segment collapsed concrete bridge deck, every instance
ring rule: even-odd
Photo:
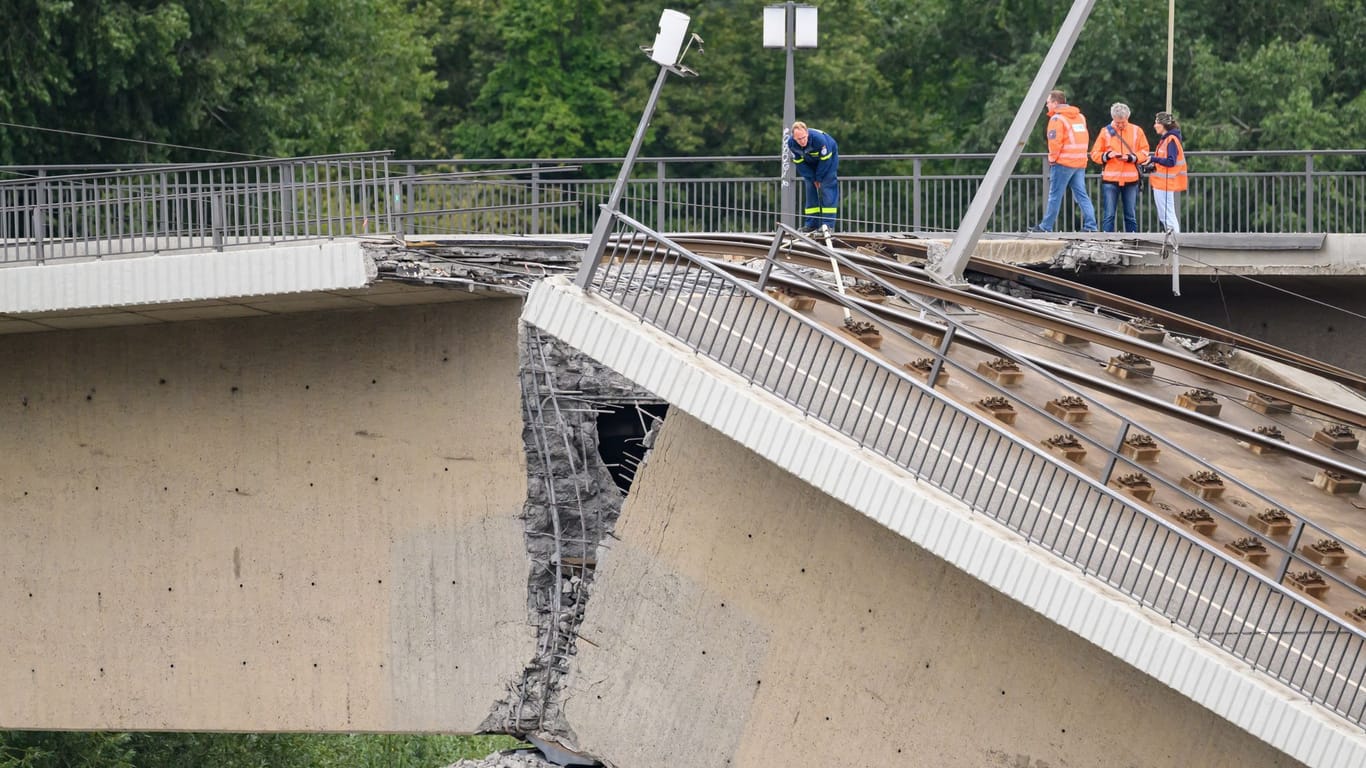
[[[379,278],[381,258],[362,250],[337,256],[360,284],[290,285],[294,298],[198,298],[151,324],[5,336],[0,392],[8,460],[0,475],[0,596],[14,618],[0,633],[11,652],[0,666],[0,727],[41,728],[475,732],[506,708],[551,637],[538,621],[527,574],[538,571],[528,508],[528,446],[522,285],[503,274],[500,289]],[[1363,748],[1362,734],[1017,541],[957,500],[909,478],[726,372],[603,306],[567,315],[579,298],[546,283],[526,318],[636,381],[613,395],[620,402],[654,398],[673,403],[596,557],[562,561],[565,585],[591,571],[591,590],[557,679],[556,731],[575,746],[617,765],[881,764],[911,758],[953,765],[1086,764],[1350,765]],[[565,404],[600,407],[575,384],[557,384]],[[564,498],[604,479],[550,480]],[[571,455],[590,459],[596,452],[575,443]]]

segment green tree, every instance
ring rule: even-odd
[[[465,120],[452,131],[453,149],[458,155],[472,157],[568,157],[623,154],[631,136],[630,119],[614,100],[628,51],[617,45],[603,45],[610,19],[604,14],[604,0],[506,0],[491,19],[499,46],[499,56],[480,89],[473,108],[479,119]]]
[[[462,150],[450,141],[456,127],[466,120],[476,123],[482,119],[473,106],[490,70],[500,59],[498,38],[494,26],[489,23],[500,5],[499,0],[412,0],[410,13],[428,20],[437,87],[425,106],[421,121],[426,128],[414,147],[414,157],[443,157]]]
[[[510,157],[621,156],[658,70],[636,49],[654,37],[659,7],[619,0],[27,0],[13,0],[0,43],[8,60],[26,65],[0,71],[0,122],[268,155],[290,155],[384,148],[421,156]],[[796,54],[798,115],[837,135],[846,154],[994,151],[1072,0],[815,0],[822,10],[819,46]],[[1268,0],[1254,4],[1214,0],[1180,0],[1175,39],[1174,105],[1194,149],[1309,148],[1366,144],[1366,57],[1366,0]],[[665,87],[644,151],[658,155],[776,154],[781,127],[783,52],[760,48],[762,4],[730,0],[686,0],[672,6],[692,15],[691,29],[706,39],[706,54],[689,56],[701,77]],[[1143,117],[1166,105],[1166,8],[1149,0],[1115,0],[1097,4],[1058,82],[1094,123],[1104,122],[1110,102],[1124,101]],[[202,153],[0,126],[0,163],[214,159]],[[1038,131],[1027,148],[1042,148]]]
[[[157,144],[183,144],[257,155],[326,153],[416,144],[425,129],[420,117],[436,86],[425,17],[411,13],[401,0],[15,0],[8,16],[17,22],[0,29],[0,45],[11,62],[25,62],[0,74],[0,121],[70,133],[0,125],[0,163],[65,163],[216,158]],[[123,143],[74,134],[100,134],[141,140],[144,144]]]

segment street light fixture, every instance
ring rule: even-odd
[[[662,86],[669,72],[682,76],[697,75],[694,71],[681,64],[682,59],[695,41],[701,54],[702,39],[695,33],[688,37],[687,28],[691,18],[687,15],[667,8],[661,14],[658,31],[652,46],[642,46],[642,50],[659,66],[660,70],[608,201],[602,208],[575,281],[580,287],[587,288],[604,251],[612,226],[613,215],[617,212],[637,156],[655,109]]]
[[[784,102],[781,183],[781,221],[791,227],[796,227],[795,187],[792,182],[793,176],[792,161],[787,142],[792,124],[795,120],[794,49],[800,48],[815,48],[817,44],[818,10],[815,6],[799,4],[789,0],[783,4],[766,6],[763,13],[763,47],[768,48],[784,48],[786,52],[786,66]]]

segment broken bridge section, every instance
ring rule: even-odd
[[[523,514],[531,570],[528,579],[528,613],[537,631],[537,650],[518,680],[509,683],[508,695],[498,702],[480,729],[529,736],[573,747],[575,735],[563,712],[563,679],[569,671],[594,580],[598,548],[610,535],[635,472],[648,448],[651,430],[661,421],[667,408],[661,400],[608,368],[532,326],[522,326],[520,380],[525,420],[523,432],[527,459],[527,498]]]

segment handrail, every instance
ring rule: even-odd
[[[0,179],[0,186],[25,184],[40,180],[51,182],[109,178],[124,176],[143,176],[153,173],[157,174],[190,171],[204,171],[286,165],[308,165],[337,160],[364,160],[392,157],[393,150],[376,150],[363,152],[283,158],[268,158],[210,163],[119,165],[110,166],[108,170],[94,170],[81,173],[58,175],[47,175],[14,179]],[[23,168],[27,171],[43,172],[49,168],[64,169],[80,169],[82,166],[0,166],[0,172],[10,172],[15,168]]]
[[[1352,203],[1366,196],[1366,170],[1337,170],[1336,166],[1364,166],[1366,149],[1191,151],[1190,191],[1180,196],[1184,233],[1227,232],[1366,232],[1366,207]],[[657,157],[640,159],[627,189],[623,210],[640,220],[651,221],[657,231],[730,232],[767,230],[777,215],[782,184],[776,155]],[[992,154],[849,154],[841,157],[841,229],[848,231],[885,232],[947,232],[956,228]],[[586,172],[550,180],[535,178],[464,185],[462,194],[532,204],[545,194],[582,202],[580,210],[539,217],[437,216],[414,225],[426,233],[448,229],[525,234],[588,233],[610,183],[604,176],[620,158],[590,158],[395,160],[415,175],[428,168],[496,168],[515,163],[545,173],[572,161]],[[989,226],[992,232],[1023,232],[1043,211],[1047,180],[1043,153],[1026,153],[1017,164]],[[1158,231],[1148,195],[1139,202],[1140,229]],[[441,187],[429,183],[423,191],[404,191],[418,206]],[[1058,227],[1062,232],[1081,225],[1068,205]],[[1089,174],[1093,194],[1098,194],[1099,174]],[[1276,170],[1257,169],[1257,165],[1274,165]]]
[[[54,184],[119,186],[126,197],[140,181],[163,175],[173,178],[231,176],[243,195],[262,197],[286,191],[274,177],[312,167],[353,165],[352,175],[369,177],[390,212],[402,212],[393,222],[384,214],[386,233],[587,234],[597,217],[597,207],[610,191],[610,180],[600,177],[620,163],[620,158],[462,159],[397,160],[384,151],[299,158],[266,158],[217,163],[99,166],[8,166],[0,172],[38,174],[24,179],[0,179],[0,243],[57,236],[73,221],[118,218],[102,205],[67,191],[64,201],[47,194]],[[1183,232],[1366,232],[1366,207],[1355,204],[1366,196],[1366,171],[1336,169],[1364,165],[1366,150],[1191,151],[1191,190],[1181,196]],[[777,218],[782,187],[775,155],[645,157],[627,187],[622,209],[660,231],[763,231]],[[949,232],[958,225],[991,154],[852,154],[843,156],[841,223],[844,230],[891,232]],[[1047,193],[1042,154],[1025,154],[1008,184],[989,227],[995,232],[1019,232],[1036,223]],[[1153,208],[1145,195],[1139,202],[1140,228],[1156,230]],[[91,225],[87,241],[124,234]],[[1078,225],[1070,206],[1059,221],[1060,231]],[[225,208],[223,215],[261,216],[258,206],[252,210]],[[141,212],[140,235],[161,213]],[[1280,170],[1238,170],[1245,163],[1276,165]],[[182,191],[144,189],[141,198]],[[139,251],[98,246],[94,253]],[[35,222],[44,217],[54,220],[39,233]],[[7,257],[7,261],[39,261],[42,257]],[[164,250],[161,243],[147,243],[147,251]]]
[[[44,176],[0,182],[0,262],[41,264],[59,258],[97,258],[114,254],[139,254],[210,248],[218,251],[230,245],[288,242],[308,239],[395,233],[397,221],[393,214],[395,183],[389,178],[388,151],[291,159],[242,161],[207,165],[173,166],[58,176]]]
[[[1366,706],[1366,635],[1263,576],[1233,563],[1202,541],[1132,505],[1091,478],[1073,472],[1058,459],[992,425],[914,379],[697,256],[625,214],[614,214],[614,221],[626,231],[610,246],[590,290],[858,442],[1101,580],[1361,727]],[[847,369],[857,365],[858,376],[836,379],[828,373]]]

